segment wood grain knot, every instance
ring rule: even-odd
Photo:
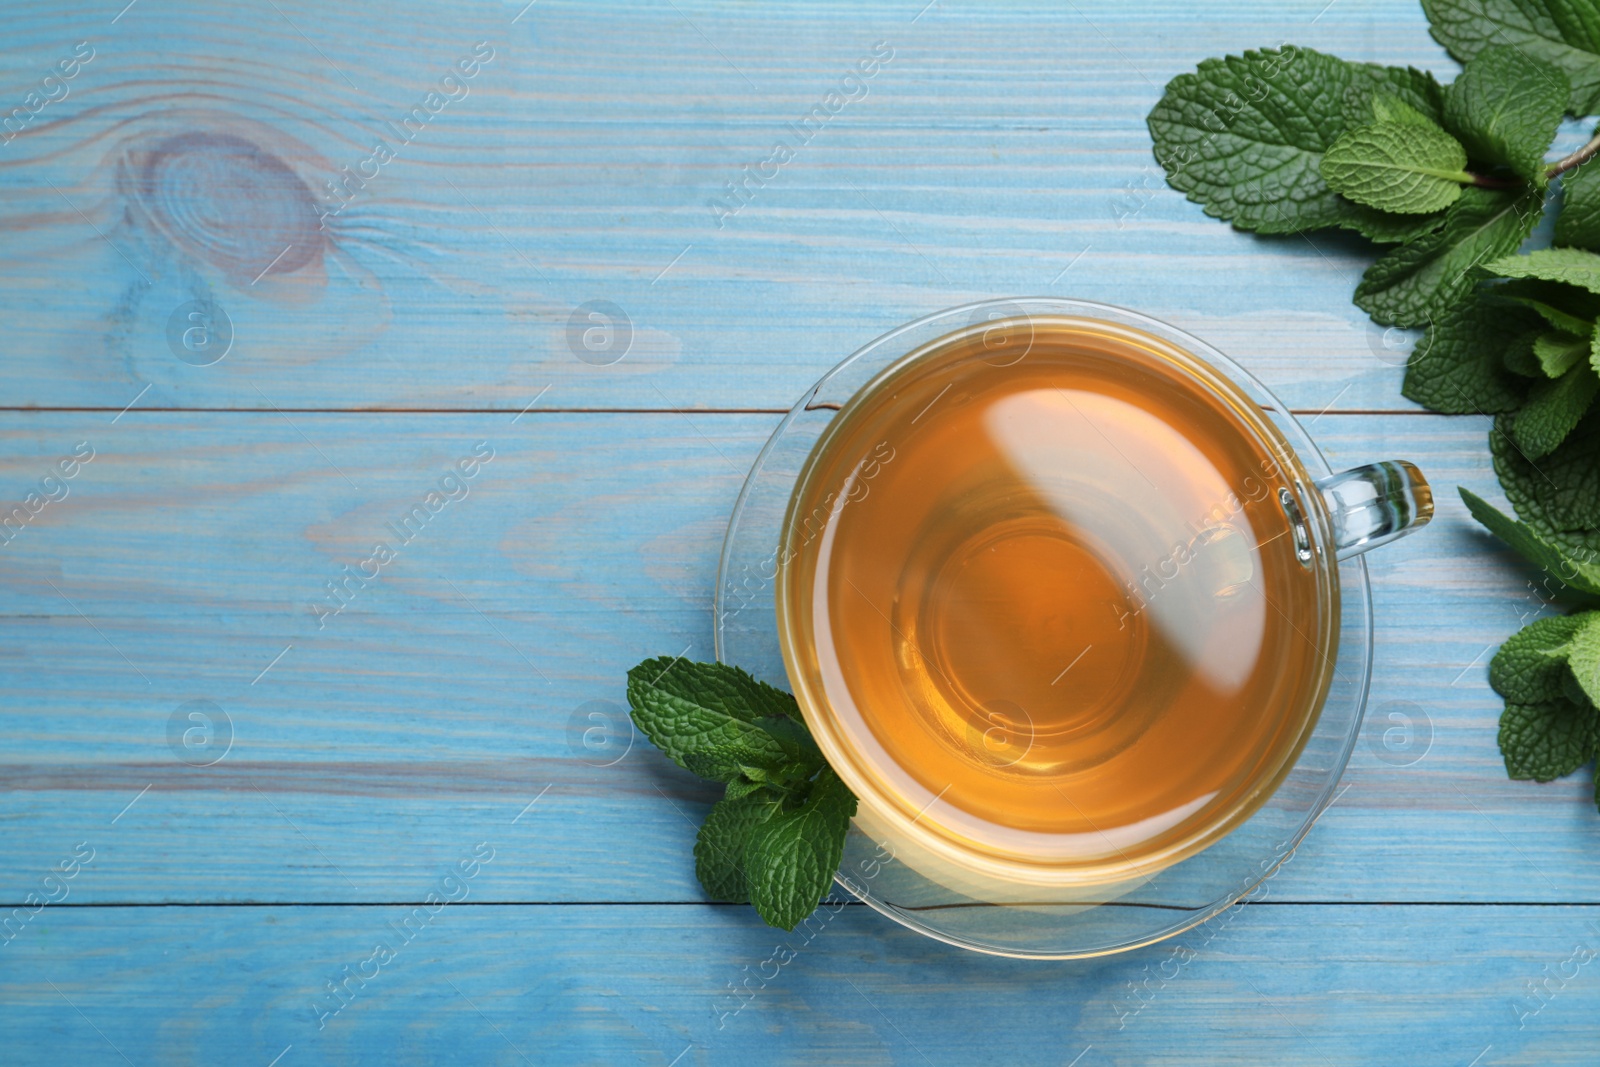
[[[124,177],[149,219],[176,245],[219,269],[235,281],[250,285],[262,276],[291,274],[321,259],[325,238],[310,188],[281,158],[250,140],[234,134],[205,130],[192,130],[165,137],[153,146],[128,152]]]

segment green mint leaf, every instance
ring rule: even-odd
[[[830,769],[823,769],[801,807],[776,812],[753,829],[744,857],[750,898],[764,922],[789,931],[817,907],[830,885],[841,860],[849,823],[856,810],[856,799]]]
[[[1508,371],[1524,378],[1539,379],[1543,377],[1543,370],[1533,350],[1536,340],[1542,331],[1532,330],[1518,335],[1508,343],[1502,358],[1503,364]]]
[[[1483,293],[1489,300],[1526,307],[1538,313],[1551,327],[1567,333],[1587,337],[1600,317],[1600,296],[1568,285],[1534,279],[1520,279],[1499,283],[1486,288]]]
[[[786,762],[775,767],[744,765],[742,778],[783,794],[792,794],[798,790],[802,793],[810,787],[810,780],[819,769],[820,761]]]
[[[745,855],[748,843],[755,828],[776,812],[778,807],[775,802],[758,796],[735,796],[731,794],[714,805],[699,829],[694,847],[695,873],[701,885],[712,899],[736,903],[749,903],[749,895],[745,870]]]
[[[1443,225],[1445,216],[1441,213],[1422,215],[1407,215],[1384,212],[1359,204],[1347,201],[1346,214],[1336,223],[1339,228],[1354,231],[1378,244],[1397,244],[1407,242],[1437,230]]]
[[[724,782],[737,775],[745,763],[776,768],[789,760],[778,740],[754,723],[760,716],[752,712],[752,704],[782,708],[787,694],[758,682],[736,667],[661,658],[645,661],[629,671],[627,693],[634,723],[658,749],[690,772]]]
[[[1270,234],[1335,226],[1347,212],[1342,200],[1326,185],[1318,169],[1322,154],[1344,130],[1339,104],[1352,81],[1350,64],[1303,47],[1255,51],[1202,62],[1195,71],[1174,77],[1147,119],[1157,161],[1166,169],[1169,183],[1205,208],[1206,213],[1247,229]]]
[[[741,776],[727,783],[725,794],[726,799],[738,799],[760,793],[766,788],[764,783]]]
[[[1558,245],[1600,250],[1600,163],[1591,160],[1577,168],[1562,175],[1560,179],[1563,195],[1562,212],[1557,216],[1552,240]]]
[[[810,766],[806,778],[825,763],[824,758],[803,721],[785,716],[769,716],[756,720],[755,724],[776,740],[792,762]]]
[[[1402,395],[1435,411],[1456,414],[1494,413],[1514,409],[1522,403],[1526,387],[1505,371],[1503,356],[1538,320],[1520,308],[1495,307],[1478,296],[1438,314],[1414,348],[1406,370]]]
[[[1438,123],[1396,95],[1386,91],[1378,91],[1371,96],[1371,121],[1380,124],[1411,124],[1425,127],[1438,128]]]
[[[1443,227],[1393,249],[1369,267],[1355,292],[1353,301],[1381,325],[1423,326],[1434,316],[1464,299],[1475,286],[1471,271],[1480,261],[1513,252],[1538,222],[1543,198],[1537,193],[1468,187],[1447,210]]]
[[[1538,460],[1553,451],[1575,427],[1590,407],[1600,386],[1600,379],[1586,364],[1573,366],[1557,379],[1540,382],[1531,389],[1526,404],[1517,412],[1511,428],[1516,443],[1529,461]],[[1588,343],[1584,341],[1575,346],[1574,360],[1587,353]],[[1540,355],[1547,374],[1552,364]],[[1534,351],[1540,352],[1537,342]]]
[[[1534,311],[1561,335],[1566,335],[1568,339],[1587,337],[1594,330],[1594,323],[1572,314],[1553,304],[1538,299],[1511,296],[1506,299],[1510,302],[1519,304]],[[1581,347],[1585,349],[1589,347],[1586,341]]]
[[[1578,116],[1600,110],[1600,22],[1589,5],[1566,0],[1423,0],[1422,5],[1430,23],[1432,36],[1463,64],[1491,46],[1511,45],[1530,57],[1559,67],[1571,81],[1567,109]]]
[[[721,752],[684,751],[673,757],[675,762],[699,777],[714,781],[730,781],[740,777],[741,769],[736,760],[727,757]],[[634,714],[636,724],[639,716]]]
[[[1490,437],[1491,454],[1502,486],[1518,515],[1548,539],[1552,531],[1592,530],[1600,526],[1600,465],[1594,461],[1600,451],[1600,417],[1587,414],[1555,450],[1534,462],[1515,444],[1514,415],[1500,414]]]
[[[643,662],[628,672],[629,688],[645,685],[750,723],[768,716],[784,716],[799,719],[798,706],[793,696],[775,687],[759,681],[737,666],[713,662],[695,662],[679,658],[659,657]]]
[[[1470,184],[1471,176],[1465,173],[1466,152],[1458,141],[1417,114],[1417,122],[1380,122],[1346,131],[1328,148],[1318,167],[1329,187],[1352,200],[1385,211],[1406,214],[1423,214],[1442,210],[1460,197],[1462,184]]]
[[[1559,378],[1590,354],[1591,342],[1586,332],[1584,336],[1575,336],[1561,331],[1547,332],[1538,335],[1534,341],[1532,350],[1542,372],[1547,378]]]
[[[775,756],[766,739],[755,734],[728,741],[715,741],[695,745],[675,760],[682,766],[699,777],[726,784],[742,780],[770,783],[805,779],[816,772],[816,764],[785,762],[786,756]]]
[[[1594,709],[1575,705],[1564,698],[1527,704],[1508,703],[1501,717],[1498,739],[1509,777],[1547,782],[1568,774],[1582,766],[1594,755],[1596,740]]]
[[[750,792],[741,787],[746,782],[766,791],[775,797],[804,797],[811,788],[811,779],[818,771],[819,763],[785,763],[777,767],[746,765],[741,768],[744,773],[727,782],[732,787],[737,781],[741,788],[735,792]]]
[[[1594,704],[1575,676],[1570,668],[1560,673],[1560,683],[1563,696],[1570,702],[1579,706],[1594,709]]]
[[[1445,125],[1459,137],[1473,160],[1508,166],[1520,176],[1542,187],[1546,181],[1544,156],[1555,136],[1569,97],[1569,85],[1564,72],[1531,58],[1515,48],[1499,45],[1483,49],[1466,62],[1464,70],[1445,94]]]
[[[1600,564],[1578,561],[1568,557],[1540,531],[1523,522],[1510,518],[1463,487],[1458,491],[1474,518],[1531,563],[1543,570],[1552,578],[1582,593],[1600,596]]]
[[[1372,100],[1372,121],[1377,124],[1409,124],[1436,128],[1438,124],[1395,95],[1385,92],[1374,93]]]
[[[1491,273],[1508,278],[1530,278],[1558,282],[1579,287],[1593,293],[1600,293],[1600,254],[1573,248],[1547,248],[1532,251],[1524,255],[1506,255],[1501,258],[1488,259],[1482,266]]]
[[[1444,90],[1431,73],[1408,67],[1388,67],[1369,64],[1347,63],[1351,77],[1342,99],[1342,114],[1346,127],[1355,127],[1375,121],[1405,121],[1414,116],[1436,125],[1442,121]]]
[[[782,716],[760,718],[753,724],[761,733],[699,747],[694,751],[684,753],[682,765],[701,777],[730,784],[745,782],[787,793],[797,785],[809,785],[809,781],[826,762],[802,722]],[[773,742],[782,753],[781,757],[774,759],[772,747]]]
[[[1600,612],[1589,612],[1575,618],[1583,619],[1582,623],[1571,639],[1568,661],[1571,673],[1589,704],[1593,705],[1600,697]]]
[[[1570,676],[1567,661],[1572,639],[1584,622],[1586,615],[1544,617],[1535,621],[1507,639],[1497,652],[1490,664],[1489,681],[1494,690],[1509,702],[1530,704],[1564,698],[1564,676]]]

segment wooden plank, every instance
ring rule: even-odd
[[[468,827],[510,819],[549,785],[527,817],[544,849],[491,892],[504,900],[700,900],[687,860],[695,822],[713,794],[639,743],[612,767],[581,746],[594,700],[621,725],[623,671],[649,654],[710,656],[709,599],[725,517],[747,465],[776,420],[768,415],[380,414],[170,413],[132,411],[114,423],[108,413],[13,413],[0,418],[0,490],[19,501],[49,467],[85,439],[98,451],[69,489],[0,551],[0,727],[8,743],[0,785],[0,900],[20,901],[64,849],[88,839],[106,858],[77,891],[85,901],[380,901],[404,898],[406,878],[444,863]],[[1532,596],[1526,572],[1469,522],[1452,486],[1494,494],[1480,418],[1327,415],[1310,424],[1337,466],[1404,455],[1435,478],[1441,513],[1429,529],[1372,557],[1377,628],[1372,715],[1347,772],[1348,791],[1321,822],[1279,887],[1296,900],[1600,901],[1600,868],[1587,771],[1550,786],[1506,781],[1494,742],[1499,704],[1484,680],[1491,647],[1546,605]],[[309,604],[480,440],[496,455],[375,580],[321,628]],[[233,722],[233,750],[211,768],[183,764],[168,745],[168,721],[191,699],[215,702]],[[1405,712],[1432,735],[1417,764],[1399,767],[1381,743],[1390,711]]]
[[[285,1067],[324,1063],[599,1064],[1073,1064],[1078,1067],[1263,1063],[1336,1067],[1403,1061],[1445,1065],[1592,1064],[1600,917],[1594,907],[1244,906],[1170,942],[1124,956],[1081,962],[1015,961],[965,953],[910,933],[860,906],[827,910],[791,935],[765,928],[745,908],[701,906],[473,906],[478,890],[508,876],[499,864],[520,846],[491,833],[496,858],[463,886],[467,900],[411,920],[409,942],[397,931],[412,907],[46,908],[0,954],[0,1027],[11,1049],[50,1050],[51,1062],[82,1064],[237,1062]],[[453,863],[410,886],[414,894],[438,883]],[[459,849],[466,858],[477,838],[469,833]]]
[[[1166,80],[1209,56],[1287,40],[1356,58],[1452,71],[1414,4],[1333,6],[1324,13],[1248,3],[1105,5],[814,4],[462,3],[442,22],[434,4],[396,3],[383,18],[296,1],[221,10],[192,1],[134,6],[112,24],[99,4],[56,5],[19,14],[0,49],[0,104],[19,101],[81,40],[95,50],[60,100],[43,107],[0,153],[0,317],[8,364],[5,406],[308,408],[520,409],[548,386],[545,404],[565,408],[787,408],[822,371],[877,334],[930,311],[974,300],[1043,292],[1134,306],[1187,327],[1234,355],[1302,410],[1400,409],[1398,354],[1348,299],[1370,251],[1340,236],[1262,240],[1231,231],[1163,185],[1143,122]],[[881,41],[893,55],[816,134],[730,218],[709,207],[790,132]],[[621,308],[633,340],[619,361],[587,352],[572,316],[596,300]],[[219,363],[193,366],[218,350],[174,354],[196,300],[220,304],[232,325],[232,348]],[[478,68],[426,122],[391,132],[461,61]],[[372,155],[379,137],[396,155],[387,162]]]

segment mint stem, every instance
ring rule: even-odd
[[[1505,189],[1520,188],[1528,184],[1520,179],[1512,178],[1499,178],[1467,172],[1471,178],[1471,184],[1480,187],[1492,189]]]
[[[1600,131],[1597,131],[1596,136],[1579,149],[1552,164],[1546,173],[1547,179],[1576,168],[1586,162],[1600,152]]]
[[[1550,165],[1546,172],[1546,179],[1552,179],[1565,172],[1577,168],[1600,153],[1600,131],[1597,131],[1596,136],[1580,148]],[[1518,178],[1499,178],[1467,172],[1463,173],[1470,183],[1479,187],[1494,189],[1505,189],[1516,188],[1526,184]]]

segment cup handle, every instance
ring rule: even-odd
[[[1418,468],[1409,462],[1396,460],[1364,465],[1318,480],[1315,484],[1325,502],[1331,522],[1337,559],[1342,560],[1395,540],[1425,525],[1433,516],[1433,497],[1430,486]]]

